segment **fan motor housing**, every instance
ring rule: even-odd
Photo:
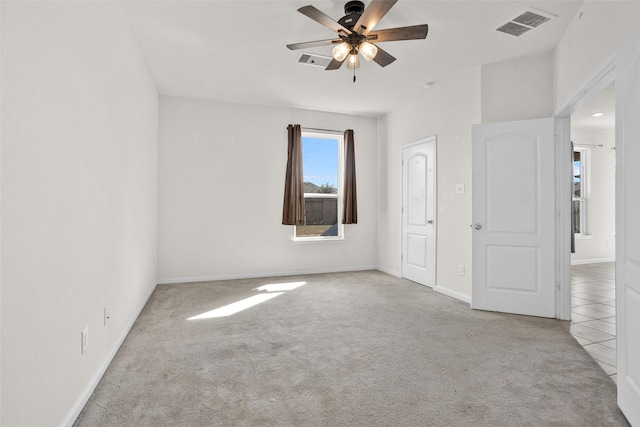
[[[364,11],[364,4],[362,1],[354,0],[355,1],[350,1],[345,4],[344,10],[346,15],[357,13],[358,14],[362,14]]]
[[[344,9],[346,15],[339,20],[338,23],[351,30],[358,20],[364,11],[364,4],[362,1],[354,0],[346,3]]]

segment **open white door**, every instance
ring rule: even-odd
[[[474,125],[472,132],[472,228],[472,308],[486,310],[546,317],[555,317],[555,189],[554,134],[555,120],[550,118],[523,121]]]
[[[640,181],[640,90],[640,31],[636,31],[631,39],[627,41],[617,53],[616,64],[616,288],[617,310],[617,375],[618,405],[632,425],[640,427],[640,193],[639,189]]]
[[[436,138],[434,136],[402,147],[403,165],[402,169],[403,177],[402,236],[402,277],[433,288],[435,284],[435,175],[435,148]]]

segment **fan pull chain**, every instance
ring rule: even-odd
[[[353,83],[357,82],[356,81],[356,69],[354,68],[353,70],[354,74],[353,79]]]

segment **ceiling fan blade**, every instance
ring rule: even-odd
[[[380,42],[404,40],[425,39],[428,33],[428,27],[427,23],[422,25],[408,26],[375,31],[370,32],[367,36],[367,40],[371,42]]]
[[[390,54],[379,47],[378,46],[378,51],[377,55],[372,59],[381,66],[384,67],[390,64],[396,60],[396,58],[391,55]]]
[[[313,6],[309,5],[300,8],[297,10],[301,13],[319,23],[325,26],[339,34],[343,33],[346,35],[351,33],[351,31],[328,16]]]
[[[341,43],[344,41],[341,39],[327,39],[325,40],[311,41],[307,42],[297,43],[286,45],[290,50],[294,50],[303,49],[320,46],[335,44]]]
[[[336,59],[332,59],[332,60],[329,64],[325,69],[326,70],[336,70],[340,68],[344,62],[344,60],[342,61],[337,61]]]
[[[373,0],[364,11],[356,23],[353,28],[357,33],[367,35],[397,1],[398,0]]]

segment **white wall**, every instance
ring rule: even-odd
[[[640,24],[640,1],[585,1],[559,43],[554,54],[555,70],[555,108],[559,108],[575,96],[577,92],[593,75],[604,62],[613,55],[615,51],[631,32],[633,28]]]
[[[369,268],[376,267],[376,247],[377,119],[293,109],[277,108],[169,97],[161,97],[159,165],[159,257],[158,274],[160,282],[186,281],[213,278],[257,276]],[[281,225],[284,181],[287,158],[287,124],[300,123],[303,127],[336,130],[354,129],[356,159],[359,223],[345,226],[345,241],[312,244],[292,242],[293,227]]]
[[[72,422],[102,370],[155,286],[157,219],[157,150],[158,98],[129,30],[112,4],[101,2],[2,2],[2,225],[2,378],[2,410],[0,422],[3,426],[54,426]],[[80,332],[89,326],[89,344],[85,355],[80,352]],[[112,315],[107,326],[103,326],[103,310],[106,306]]]
[[[481,66],[481,107],[483,123],[522,120],[553,116],[553,54],[549,52]]]
[[[587,166],[589,168],[587,184],[587,228],[588,236],[584,238],[576,238],[576,252],[571,255],[572,262],[592,260],[607,260],[615,257],[615,152],[612,148],[615,144],[615,134],[588,132],[575,129],[571,129],[571,137],[577,148],[581,145],[593,146],[601,144],[605,147],[587,147],[589,152]]]
[[[452,75],[390,113],[381,121],[380,171],[378,245],[378,261],[381,269],[392,274],[400,275],[401,213],[401,146],[431,135],[437,135],[437,255],[436,278],[437,286],[462,296],[470,296],[471,292],[471,135],[471,125],[480,122],[480,69]],[[455,194],[455,184],[464,184],[466,188],[465,195]],[[466,265],[466,276],[458,276],[458,264]]]

